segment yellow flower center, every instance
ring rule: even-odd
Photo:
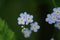
[[[25,33],[28,34],[28,32]]]
[[[53,15],[52,19],[55,20],[55,17]]]
[[[30,18],[27,19],[30,20]]]
[[[33,27],[36,28],[36,26]]]
[[[56,11],[57,16],[59,13],[59,11]]]
[[[57,25],[60,26],[60,23]]]
[[[20,21],[23,22],[22,18]]]

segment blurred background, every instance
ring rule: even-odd
[[[60,40],[60,31],[56,28],[55,28],[53,24],[51,25],[46,22],[45,21],[46,16],[48,13],[52,13],[53,9],[53,8],[58,7],[60,6],[60,0],[0,0],[0,18],[1,18],[6,21],[9,27],[7,27],[15,33],[16,40],[51,40],[49,39],[54,38],[56,40]],[[22,34],[20,29],[21,29],[19,25],[17,23],[17,19],[20,13],[23,13],[21,12],[26,12],[34,16],[34,20],[38,22],[41,27],[37,33],[35,33],[33,32],[30,37],[31,38],[24,38],[23,34]]]

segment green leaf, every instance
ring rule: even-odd
[[[14,33],[14,32],[8,28],[8,27],[7,23],[0,18],[0,40],[15,40],[14,36],[15,38]]]

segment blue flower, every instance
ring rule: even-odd
[[[48,22],[49,22],[50,18],[51,18],[51,14],[47,14],[47,17],[45,21]]]
[[[33,22],[33,16],[31,15],[27,15],[26,25]]]
[[[56,22],[54,26],[59,29],[60,29],[60,22],[57,22],[57,24]]]
[[[55,8],[54,7],[53,12],[52,14],[48,14],[46,19],[44,20],[50,24],[58,22],[60,22],[60,7],[57,8]]]
[[[40,27],[37,22],[35,22],[31,24],[31,28],[29,28],[35,32],[39,31],[37,30],[41,28]]]
[[[20,24],[24,25],[25,23],[25,19],[21,17],[18,17],[17,21],[18,19],[18,22],[19,26]]]
[[[33,15],[27,14],[27,12],[23,12],[25,13],[20,13],[20,17],[18,17],[17,21],[18,19],[18,24],[23,26],[20,27],[22,28],[21,32],[23,33],[25,38],[29,38],[32,32],[32,30],[35,32],[39,31],[37,30],[41,28],[40,27],[37,22],[34,22],[33,24]],[[24,25],[29,25],[27,24],[31,24],[31,27],[29,31],[29,29],[24,27]]]
[[[27,12],[23,12],[25,13],[21,13],[20,16],[21,17],[25,18],[23,19],[26,20],[27,18],[27,14],[28,16]]]
[[[60,13],[60,7],[56,8],[54,8],[53,11],[56,15],[59,15]]]
[[[56,17],[59,19],[56,21],[60,21],[60,7],[56,8],[53,9],[53,10],[56,15]]]
[[[26,25],[28,25],[28,24],[33,22],[33,16],[28,14],[26,13],[28,12],[23,12],[25,13],[21,13],[20,16],[22,18],[25,20]]]
[[[25,30],[23,32],[25,38],[29,38],[31,34],[31,30],[30,30],[27,28],[25,28]]]
[[[57,20],[56,14],[52,13],[53,14],[48,14],[46,19],[44,20],[50,24],[55,23]]]

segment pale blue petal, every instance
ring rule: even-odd
[[[57,25],[60,24],[60,22],[57,22],[54,26],[60,30],[60,26]]]
[[[56,16],[58,17],[56,18],[59,18],[60,20],[60,14]]]
[[[25,38],[29,38],[31,36],[29,35],[24,35]]]
[[[52,14],[47,14],[48,19],[51,15]]]
[[[32,26],[30,29],[31,30],[33,30]]]
[[[50,21],[47,23],[52,24],[52,22]]]
[[[37,25],[37,29],[40,29],[40,27],[41,26]]]
[[[25,15],[27,15],[27,12],[24,12]]]
[[[20,20],[20,17],[18,17],[17,20]]]
[[[21,17],[25,14],[22,13],[20,13],[20,17]]]
[[[30,20],[30,22],[33,22],[33,20]]]
[[[18,20],[18,24],[20,25],[21,24]]]
[[[31,15],[30,18],[33,18],[33,15]]]
[[[47,19],[44,21],[48,22],[49,20],[49,18],[45,18]]]
[[[34,32],[35,32],[39,31],[35,29]]]
[[[53,11],[55,12],[57,9],[58,8],[54,8]]]
[[[59,7],[56,9],[60,11],[60,7]]]

